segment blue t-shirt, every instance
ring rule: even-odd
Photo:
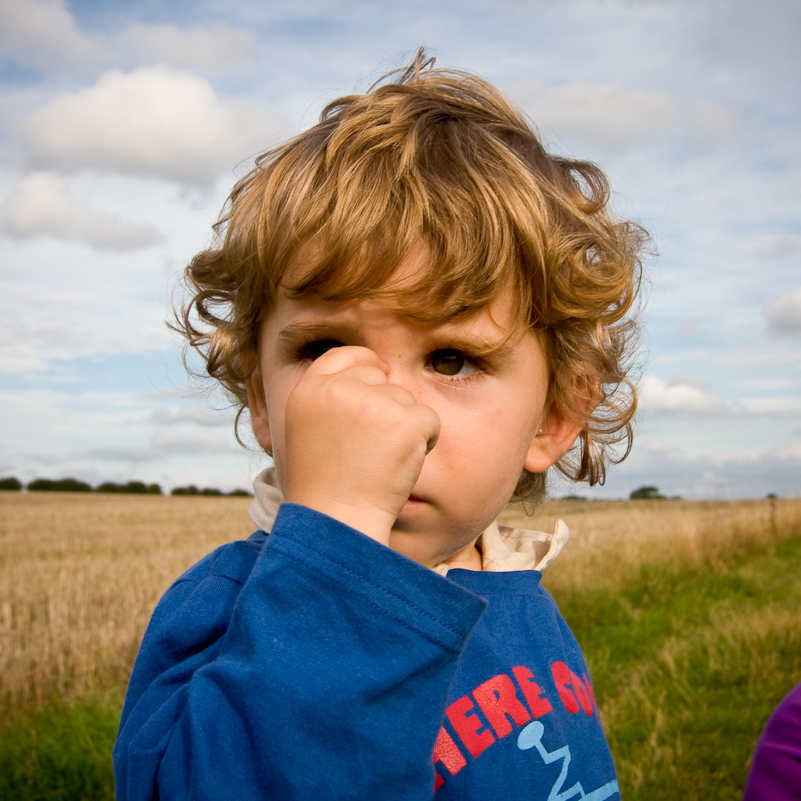
[[[454,569],[444,578],[338,522],[302,506],[282,504],[269,537],[262,532],[220,548],[193,567],[168,590],[153,614],[132,674],[114,753],[118,800],[158,799],[405,799],[504,799],[619,799],[613,762],[603,733],[586,665],[577,643],[535,571],[488,573]]]

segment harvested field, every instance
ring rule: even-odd
[[[548,501],[530,516],[519,506],[511,505],[502,517],[502,523],[550,531],[556,518],[562,518],[568,525],[572,536],[561,557],[547,570],[546,583],[553,592],[620,586],[635,571],[643,566],[662,564],[677,570],[686,567],[723,565],[731,552],[761,547],[801,534],[801,499],[765,499],[760,500],[724,501],[652,500],[600,502],[578,501]]]
[[[0,638],[0,716],[30,704],[39,705],[53,694],[81,699],[124,688],[144,630],[157,600],[171,582],[192,564],[221,543],[249,535],[253,528],[247,516],[249,499],[35,493],[0,493]]]

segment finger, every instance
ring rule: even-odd
[[[441,421],[437,414],[432,408],[416,402],[414,406],[408,413],[415,415],[419,429],[426,440],[426,454],[430,453],[437,443],[441,427]]]
[[[382,385],[381,390],[385,396],[390,398],[400,404],[407,406],[417,405],[418,403],[413,394],[403,387],[386,382]]]
[[[360,366],[378,368],[386,375],[389,373],[389,366],[373,351],[368,348],[360,346],[340,346],[329,350],[321,356],[310,366],[309,371],[319,375],[327,375],[337,373],[352,367]]]
[[[332,373],[314,374],[307,371],[307,376],[314,380],[318,380],[321,382],[327,382],[331,381],[344,384],[359,383],[374,386],[384,386],[388,385],[388,378],[385,372],[378,367],[370,365],[354,365]]]

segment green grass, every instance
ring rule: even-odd
[[[70,704],[55,700],[45,708],[16,716],[0,729],[0,800],[5,801],[111,801],[115,797],[111,753],[121,712],[118,703],[96,701]]]
[[[801,677],[801,537],[759,549],[732,553],[716,564],[676,571],[665,565],[644,568],[627,580],[625,587],[586,593],[574,591],[555,597],[585,652],[620,775],[622,797],[628,801],[693,801],[697,799],[740,799],[755,742],[773,708]]]

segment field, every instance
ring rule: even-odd
[[[626,799],[740,799],[753,744],[774,705],[801,679],[801,499],[748,502],[549,502],[528,520],[522,509],[509,508],[506,521],[547,530],[561,516],[571,528],[571,539],[563,555],[546,571],[545,584],[556,598],[585,651]],[[126,682],[144,627],[159,596],[179,573],[218,544],[250,534],[246,499],[0,493],[0,799],[113,799],[113,779],[109,759]]]

